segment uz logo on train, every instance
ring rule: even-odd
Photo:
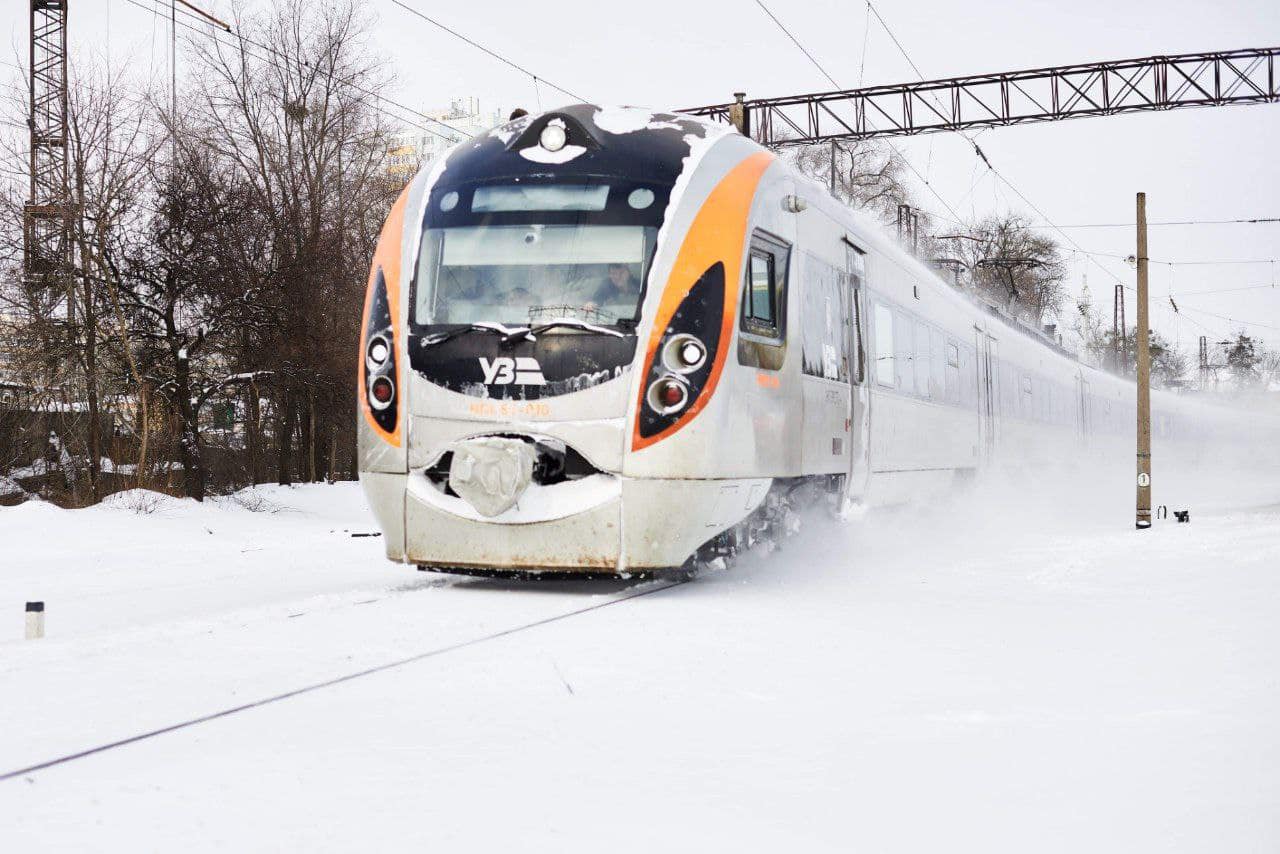
[[[484,357],[478,357],[484,376],[484,385],[495,385],[517,384],[524,385],[545,385],[545,380],[538,363],[534,357],[497,357],[491,360]]]

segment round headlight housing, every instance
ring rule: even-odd
[[[370,404],[376,409],[382,410],[390,406],[394,399],[395,393],[394,385],[388,377],[378,376],[370,385]]]
[[[561,150],[567,144],[567,133],[565,127],[561,124],[553,122],[546,125],[542,130],[539,137],[539,141],[541,146],[548,151],[555,152]]]
[[[688,334],[678,334],[673,336],[668,340],[663,349],[663,361],[667,368],[678,373],[685,374],[694,372],[704,365],[708,355],[706,346],[695,336]]]
[[[375,369],[379,368],[385,364],[390,356],[390,347],[385,338],[380,335],[371,339],[368,345],[367,352],[367,361],[370,369]]]
[[[689,401],[689,390],[687,384],[679,377],[668,375],[660,378],[651,385],[647,393],[647,402],[652,409],[660,414],[666,415],[682,410]]]

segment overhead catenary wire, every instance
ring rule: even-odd
[[[818,61],[799,41],[766,5],[760,0],[755,0],[756,3],[765,13],[822,74],[837,89],[841,88],[839,83],[832,77]]]
[[[1252,321],[1236,318],[1197,308],[1184,306],[1181,310],[1194,312],[1199,314],[1217,318],[1232,324],[1244,326],[1263,328],[1275,331],[1280,331],[1280,326],[1256,321]]]
[[[1280,260],[1276,258],[1254,259],[1208,259],[1168,260],[1148,258],[1148,263],[1173,267],[1180,266],[1250,265],[1273,264]],[[1112,253],[1097,251],[1081,250],[1087,254],[1127,261],[1134,257]]]
[[[499,53],[490,49],[446,25],[399,0],[390,0],[393,4],[448,33],[525,75],[530,77],[536,82],[541,82],[580,102],[587,102],[585,98],[545,78],[535,74]]]
[[[957,131],[973,147],[975,154],[987,165],[989,170],[1053,228],[1058,227],[994,166],[972,137],[962,131]],[[886,139],[886,142],[908,168],[942,204],[951,215],[955,224],[965,226],[963,219],[932,185],[914,166],[896,145]],[[760,0],[755,1],[828,80],[838,88],[842,88],[825,70],[812,55]],[[924,75],[888,25],[871,0],[867,0],[868,7],[920,79],[924,81]],[[1058,229],[1064,238],[1116,283],[1123,284],[1115,274],[1091,257],[1091,253],[1079,246],[1070,236]]]
[[[1232,224],[1271,224],[1280,223],[1280,217],[1260,217],[1256,218],[1246,218],[1202,220],[1156,221],[1146,223],[1148,227],[1155,226],[1227,225]],[[1133,228],[1135,223],[1083,223],[1058,225],[1057,228],[1070,229],[1109,228]],[[1043,225],[1031,225],[1032,228],[1045,228],[1051,226]]]
[[[1045,222],[1047,226],[1057,231],[1074,248],[1086,255],[1091,262],[1117,283],[1123,283],[1116,275],[1098,262],[1060,227],[1056,224],[995,166],[990,159],[978,145],[973,137],[961,130],[956,130],[972,147],[975,155],[984,162],[995,177],[1012,191]],[[867,0],[869,7],[885,31],[921,81],[925,81],[925,76],[871,0]],[[938,103],[936,94],[933,100]]]
[[[379,102],[387,104],[441,126],[455,136],[447,137],[432,129],[384,108],[378,111],[384,115],[450,142],[456,142],[471,135],[407,106],[340,78],[334,81],[339,85],[346,86]],[[232,35],[242,43],[230,43],[220,38],[206,21],[201,20],[198,25],[176,18],[177,25],[200,34],[223,46],[282,70],[280,63],[269,56],[265,57],[245,48],[245,44],[258,48],[275,57],[286,59],[278,50],[237,33]],[[122,151],[103,142],[87,146],[87,150],[111,154],[128,161],[148,166],[156,164],[154,153],[150,154]],[[164,20],[168,25],[172,8],[163,0],[150,0],[158,6],[150,6],[136,0],[124,0],[132,5],[153,16],[153,20]],[[156,106],[150,99],[120,95],[127,102],[150,107]],[[16,63],[0,60],[3,64],[25,73],[25,67]],[[98,92],[106,91],[90,86],[90,91]],[[13,123],[14,127],[27,125]],[[188,17],[196,17],[187,13]]]
[[[972,145],[976,156],[982,160],[996,177],[1016,194],[1046,222],[1052,227],[1057,228],[1049,217],[1029,200],[1023,193],[998,171],[973,139],[961,131],[956,131]],[[962,218],[921,173],[911,163],[897,146],[885,140],[909,169],[942,204],[952,216],[954,224],[965,225]],[[774,22],[836,88],[843,88],[765,5],[761,0],[754,0]],[[867,7],[879,22],[918,77],[923,80],[924,76],[871,0],[867,0]],[[1089,259],[1116,283],[1122,282],[1116,275],[1093,259]],[[1063,232],[1063,237],[1085,255],[1090,254]]]
[[[404,116],[382,109],[383,114],[450,142],[456,142],[472,136],[422,112],[364,87],[359,86],[349,80],[340,79],[336,82],[377,101],[444,128],[452,135],[452,138]],[[278,62],[246,50],[244,45],[248,44],[275,57],[288,60],[281,52],[272,47],[253,40],[236,31],[232,34],[240,43],[231,43],[219,38],[217,34],[206,28],[180,21],[179,25],[205,36],[218,44],[283,70]],[[163,17],[164,10],[144,4],[138,0],[125,1],[158,17]],[[152,2],[163,2],[163,0],[152,0]]]
[[[890,141],[885,140],[886,144],[897,154],[901,161],[924,185],[938,200],[949,213],[954,217],[956,222],[960,222],[960,216],[932,185],[925,176],[921,174],[900,149]],[[842,88],[838,82],[833,78],[828,73],[814,57],[765,5],[761,0],[754,0],[768,16],[804,54],[817,69],[837,88]],[[930,217],[935,215],[926,211]]]
[[[1177,295],[1179,299],[1186,297],[1250,291],[1264,290],[1268,290],[1280,292],[1280,288],[1275,284],[1267,284],[1263,285],[1255,285],[1185,292]]]
[[[871,5],[869,1],[866,4],[866,11],[864,23],[864,35],[859,66],[859,78],[858,83],[859,87],[863,87],[865,76],[865,70],[870,28]]]
[[[1044,226],[1057,232],[1069,245],[1126,291],[1135,290],[1100,262],[1097,258],[1110,258],[1125,260],[1126,256],[1088,250],[1083,247],[1033,202],[1007,177],[999,170],[971,136],[963,131],[956,131],[972,146],[975,156],[983,162],[998,181],[1010,190],[1044,222]],[[867,0],[867,9],[875,17],[920,80],[926,79],[921,70],[872,1]],[[812,55],[761,0],[754,0],[760,7],[831,83],[838,88],[842,88]],[[1223,264],[1274,264],[1276,259],[1229,259],[1225,260],[1198,260],[1187,262],[1151,260],[1150,263],[1169,265],[1171,269],[1179,263],[1200,265]],[[903,161],[953,216],[955,224],[965,225],[958,214],[906,158],[898,148],[889,143]],[[1270,222],[1272,218],[1258,217],[1239,221],[1259,223]],[[1221,315],[1211,315],[1233,322],[1244,322]],[[1208,221],[1186,221],[1186,224],[1208,224]],[[1276,328],[1264,323],[1252,323],[1263,328]],[[967,196],[971,194],[977,182],[973,181]],[[1176,317],[1181,315],[1174,303],[1173,308]],[[1132,227],[1132,222],[1116,226]],[[862,59],[865,63],[865,46]]]

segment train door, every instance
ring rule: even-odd
[[[996,444],[997,434],[998,399],[998,343],[996,339],[985,332],[981,327],[975,326],[975,374],[977,387],[978,439],[982,460],[987,461],[993,456]]]
[[[870,399],[868,392],[865,339],[865,311],[864,296],[866,277],[866,254],[846,237],[844,241],[845,257],[844,281],[850,304],[848,335],[848,350],[851,360],[848,426],[850,447],[849,470],[846,479],[846,493],[851,498],[859,498],[865,495],[870,469],[869,449]]]

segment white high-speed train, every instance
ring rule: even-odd
[[[999,459],[1029,465],[1086,456],[1133,434],[1133,385],[1083,366],[1057,348],[971,300],[783,160],[729,128],[678,115],[580,105],[518,119],[457,147],[410,183],[391,210],[372,262],[359,359],[359,436],[361,479],[392,559],[452,571],[631,573],[685,567],[786,527],[799,498],[825,491],[834,501],[895,502],[946,486]],[[1157,393],[1153,404],[1155,440],[1192,447],[1227,425],[1227,419],[1194,402]]]

